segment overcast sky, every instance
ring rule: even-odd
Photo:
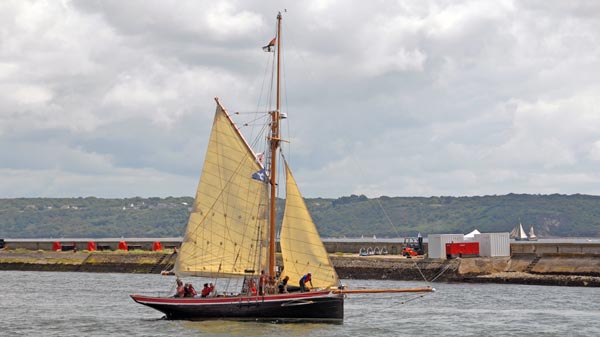
[[[260,49],[274,36],[276,13],[288,9],[284,16],[285,77],[284,110],[288,113],[291,166],[305,197],[337,197],[353,194],[400,196],[462,196],[519,193],[600,194],[600,1],[288,1],[120,1],[14,1],[0,1],[0,197],[73,197],[194,196],[215,109],[213,97],[218,96],[229,111],[256,111],[269,56]]]

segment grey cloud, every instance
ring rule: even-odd
[[[289,115],[290,162],[306,196],[336,197],[353,193],[377,195],[456,195],[522,193],[600,193],[600,178],[597,173],[600,126],[597,71],[600,66],[599,7],[591,2],[536,1],[520,2],[493,2],[433,1],[406,3],[391,1],[362,2],[314,1],[298,3],[247,1],[75,1],[61,3],[15,2],[1,5],[3,38],[0,53],[0,171],[6,177],[0,186],[1,196],[81,196],[191,195],[197,182],[217,96],[230,111],[254,111],[267,86],[263,80],[268,56],[259,49],[274,35],[275,9],[289,9],[284,15],[285,76],[284,107]],[[248,117],[233,116],[241,121]]]

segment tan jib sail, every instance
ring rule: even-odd
[[[190,275],[216,277],[227,275],[244,275],[246,270],[256,270],[266,265],[267,215],[267,186],[265,182],[258,179],[257,173],[265,174],[254,153],[217,100],[217,108],[203,168],[194,203],[175,268],[176,275]]]
[[[338,286],[338,277],[333,267],[310,215],[286,161],[286,204],[280,237],[280,242],[284,268],[282,276],[290,276],[290,285],[297,285],[300,278],[308,272],[312,272],[312,282],[314,287],[323,288]]]

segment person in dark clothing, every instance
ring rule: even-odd
[[[289,280],[289,276],[285,276],[280,282],[278,285],[279,293],[288,293],[287,286],[287,284]]]
[[[185,285],[184,290],[184,297],[194,297],[198,294],[197,293],[192,285],[192,284],[189,283]]]

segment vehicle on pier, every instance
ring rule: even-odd
[[[402,246],[402,255],[407,256],[412,256],[424,255],[424,251],[423,240],[422,235],[421,237],[419,232],[419,236],[415,237],[405,237]],[[411,251],[415,253],[414,255],[411,252]]]

